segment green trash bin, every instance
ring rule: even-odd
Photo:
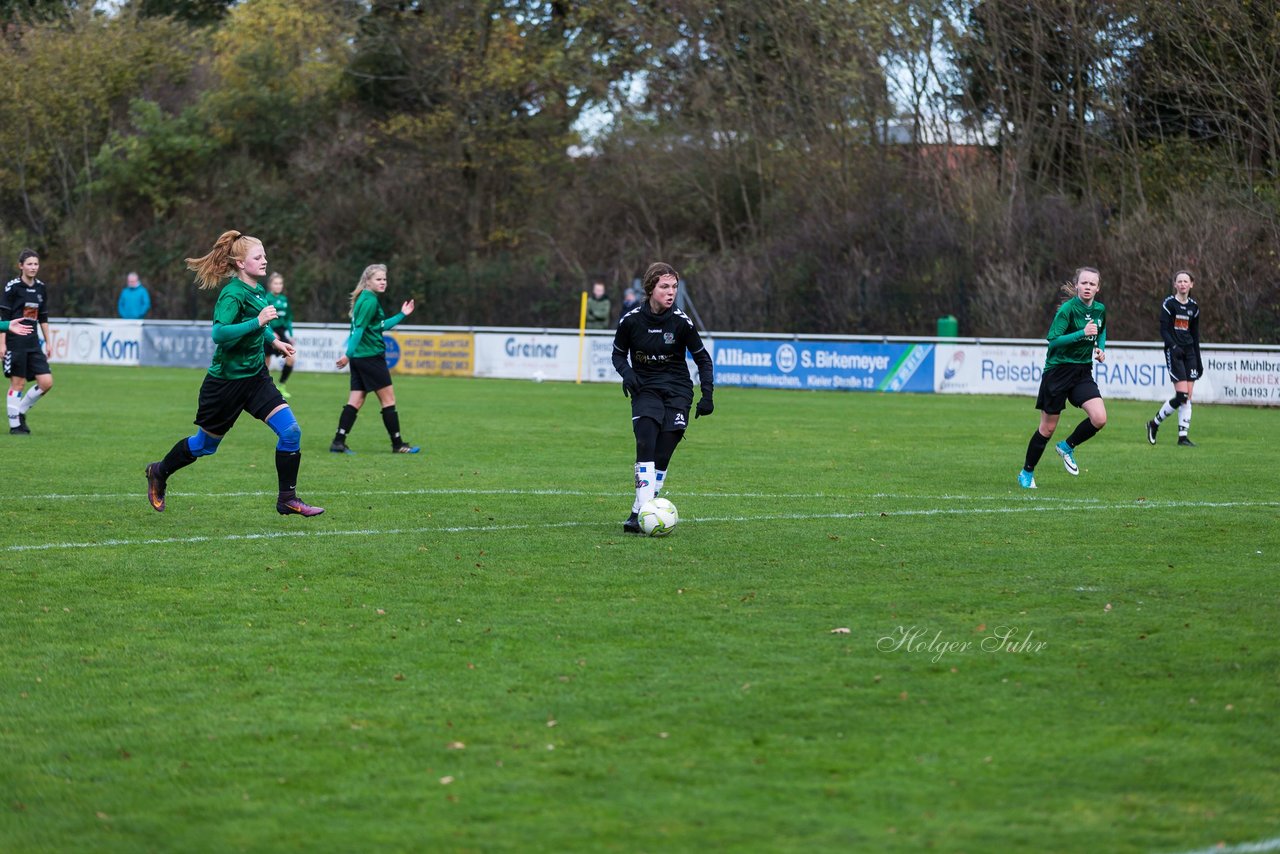
[[[958,337],[958,321],[956,317],[951,315],[947,315],[939,318],[937,321],[937,337],[942,338],[954,338]]]

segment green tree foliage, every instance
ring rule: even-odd
[[[65,20],[86,6],[92,9],[93,3],[83,4],[68,0],[0,0],[0,23],[15,24],[38,22],[55,22]]]
[[[424,4],[376,3],[362,21],[352,68],[361,100],[375,117],[379,155],[393,160],[407,182],[404,191],[419,199],[422,192],[451,201],[440,215],[428,215],[435,243],[444,255],[471,264],[487,251],[503,251],[524,241],[530,205],[548,193],[566,164],[565,152],[577,139],[572,127],[586,106],[599,98],[612,75],[626,69],[628,34],[616,13],[629,5],[617,2],[587,3],[496,2]]]
[[[338,320],[359,270],[372,261],[391,264],[393,291],[422,297],[424,323],[569,325],[587,276],[602,275],[616,293],[656,257],[678,265],[701,317],[712,328],[858,333],[928,333],[939,314],[958,314],[965,333],[1040,336],[1061,279],[1082,262],[1100,265],[1117,337],[1151,338],[1151,309],[1176,267],[1197,269],[1210,338],[1280,341],[1274,236],[1280,229],[1280,82],[1274,2],[1021,0],[578,0],[147,0],[102,7],[0,0],[7,27],[0,59],[0,252],[38,243],[66,311],[107,312],[126,269],[146,270],[160,316],[200,316],[208,311],[180,263],[231,225],[262,236],[303,320]]]
[[[91,192],[109,197],[113,203],[128,208],[140,203],[149,207],[158,222],[174,210],[198,202],[192,195],[191,177],[208,167],[217,145],[196,109],[188,108],[177,115],[168,115],[156,102],[138,99],[130,104],[129,123],[126,129],[112,132],[93,160],[93,180],[86,185]]]
[[[169,17],[192,25],[201,26],[213,24],[221,20],[236,0],[136,0],[131,4],[138,14],[147,17]]]
[[[310,132],[322,125],[340,98],[353,32],[342,6],[325,0],[251,0],[237,5],[212,38],[212,69],[219,83],[205,92],[200,105],[210,124],[210,131],[223,143],[252,153],[256,159],[282,158]]]
[[[63,21],[10,27],[9,38],[0,41],[0,152],[0,215],[9,230],[43,246],[56,246],[67,237],[66,230],[93,201],[90,190],[97,151],[132,96],[165,81],[180,79],[187,70],[183,34],[164,21],[141,21],[129,15],[110,17],[72,10]]]

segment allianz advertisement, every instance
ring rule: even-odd
[[[804,389],[904,392],[934,392],[934,345],[930,343],[882,343],[837,341],[742,339],[717,337],[715,343],[716,385]]]

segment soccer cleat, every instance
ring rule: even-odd
[[[165,508],[166,479],[159,474],[157,470],[160,464],[156,462],[147,465],[144,470],[147,479],[148,489],[148,498],[151,505],[157,512],[163,512]]]
[[[392,453],[407,454],[416,454],[420,452],[420,447],[403,443],[392,448]]]
[[[317,516],[325,512],[324,508],[314,506],[307,504],[303,501],[295,496],[286,500],[281,498],[277,502],[277,512],[282,515],[300,515],[306,517]]]
[[[1023,469],[1018,473],[1018,482],[1021,487],[1025,489],[1037,489],[1034,477],[1034,473]]]
[[[1189,439],[1188,435],[1180,435],[1177,442],[1177,445],[1187,447],[1196,447],[1196,443]]]
[[[1064,441],[1058,442],[1054,449],[1062,459],[1065,469],[1071,475],[1076,477],[1079,473],[1079,469],[1073,455],[1073,449]]]
[[[282,397],[286,400],[290,399],[291,395],[282,384],[278,388],[278,389]]]
[[[1149,420],[1146,425],[1147,435],[1147,439],[1151,445],[1155,445],[1157,441],[1157,434],[1159,426],[1154,420]]]
[[[638,534],[642,533],[638,518],[638,514],[633,512],[623,524],[623,529],[624,533]]]
[[[355,454],[344,442],[338,441],[331,442],[330,452],[342,454]]]
[[[30,431],[25,424],[21,424],[16,427],[10,427],[9,431],[11,435],[30,435]]]

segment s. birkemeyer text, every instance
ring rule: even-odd
[[[1033,640],[1033,630],[1022,634],[1017,627],[997,626],[991,632],[976,639],[962,640],[945,640],[940,631],[930,633],[927,628],[898,626],[892,633],[877,639],[877,649],[883,652],[904,652],[930,655],[932,663],[936,663],[949,654],[961,654],[973,652],[996,653],[1035,653],[1043,651],[1047,647],[1047,642]]]

